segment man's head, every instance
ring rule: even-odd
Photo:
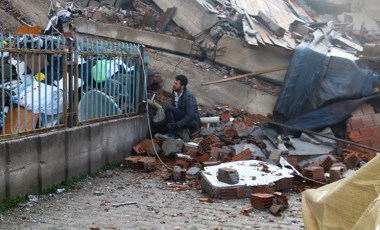
[[[186,90],[186,86],[188,82],[188,80],[186,76],[182,75],[177,75],[175,78],[174,82],[173,83],[173,91],[180,92]]]

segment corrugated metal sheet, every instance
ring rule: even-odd
[[[231,6],[237,11],[246,15],[243,19],[243,27],[247,43],[253,45],[273,45],[282,47],[288,49],[294,49],[297,45],[295,41],[291,36],[291,33],[288,31],[291,24],[297,20],[303,20],[307,22],[312,22],[313,20],[302,8],[290,0],[231,0]],[[285,29],[285,34],[282,36],[277,36],[273,30],[273,26],[281,29]],[[265,15],[266,20],[271,19],[271,26],[261,17],[258,15]]]

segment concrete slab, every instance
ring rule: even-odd
[[[200,105],[213,106],[217,104],[222,105],[229,105],[233,108],[243,109],[248,112],[251,113],[265,114],[272,113],[277,97],[262,91],[254,89],[253,88],[238,81],[225,82],[220,84],[202,85],[202,83],[215,80],[219,80],[222,78],[211,71],[206,71],[195,66],[191,59],[178,56],[179,55],[166,54],[162,52],[151,52],[147,51],[146,54],[150,56],[149,66],[158,71],[161,75],[163,79],[162,88],[164,91],[171,92],[172,88],[172,83],[175,76],[179,74],[183,74],[187,76],[189,80],[188,89],[194,93]]]
[[[251,46],[237,38],[230,37],[225,35],[219,41],[217,45],[217,51],[214,60],[219,63],[244,71],[251,72],[259,70],[269,69],[271,68],[289,65],[291,59],[292,51],[281,48],[273,47],[266,47],[260,48]],[[267,78],[274,81],[283,82],[285,75],[286,71],[280,71],[276,72],[270,73],[263,75]],[[213,56],[208,58],[213,59]]]
[[[134,29],[113,24],[112,25],[103,23],[97,22],[78,20],[73,20],[71,23],[78,33],[89,34],[104,37],[141,44],[148,46],[155,47],[166,50],[182,54],[199,56],[201,54],[197,51],[193,50],[193,41],[157,33],[148,31]]]
[[[285,168],[281,168],[261,161],[253,160],[247,160],[249,161],[229,162],[214,166],[205,167],[201,174],[201,186],[211,197],[224,198],[241,198],[248,197],[257,190],[267,187],[273,183],[280,182],[283,180],[291,180],[293,177],[292,170]],[[239,174],[239,182],[236,184],[229,184],[219,181],[217,177],[217,173],[220,168],[231,168],[236,169]],[[289,181],[290,185],[291,181]]]
[[[188,32],[194,35],[198,34],[216,24],[219,20],[216,14],[213,13],[203,6],[208,3],[204,0],[195,0],[191,1],[187,0],[174,0],[170,1],[164,0],[154,0],[152,1],[164,11],[169,8],[176,7],[176,13],[174,14],[173,21],[179,26],[184,28]]]
[[[323,145],[319,145],[313,144],[306,142],[303,141],[298,138],[293,138],[293,145],[295,148],[295,150],[289,149],[289,155],[298,155],[302,156],[317,155],[322,155],[329,154],[334,148],[334,147]]]

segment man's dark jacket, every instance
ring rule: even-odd
[[[196,99],[193,94],[189,91],[185,90],[179,99],[178,104],[178,109],[179,109],[186,113],[186,116],[182,119],[176,122],[177,126],[181,128],[185,126],[189,126],[193,128],[200,128],[201,124],[200,117],[198,111],[197,103]],[[172,93],[172,106],[176,107],[175,106],[175,95],[173,91]]]

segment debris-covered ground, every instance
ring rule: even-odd
[[[137,173],[123,168],[119,168],[114,170],[105,172],[95,178],[90,178],[75,184],[77,189],[38,197],[34,202],[29,202],[0,215],[0,229],[143,229],[303,229],[303,222],[301,212],[300,195],[292,192],[288,194],[289,202],[289,208],[283,212],[281,216],[274,216],[265,211],[254,210],[246,212],[245,209],[250,206],[249,198],[228,200],[210,199],[200,199],[208,196],[195,187],[184,189],[185,185],[172,183],[164,181],[155,173]]]

